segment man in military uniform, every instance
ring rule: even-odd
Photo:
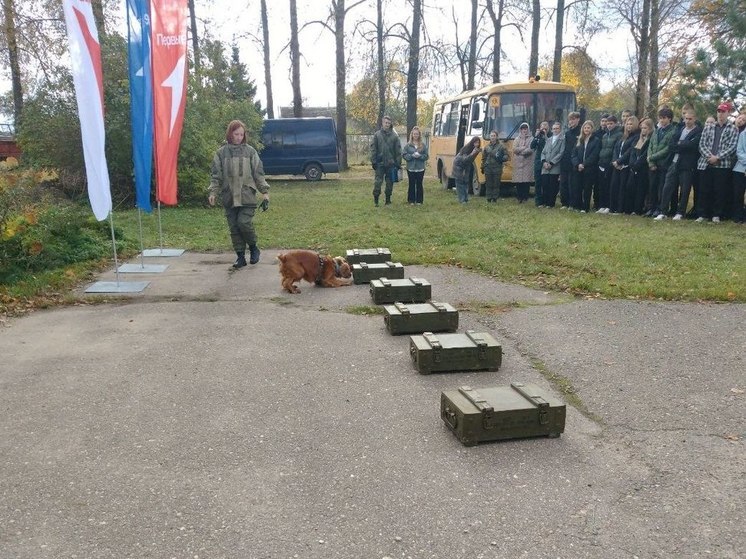
[[[375,206],[378,206],[382,183],[385,178],[385,205],[391,204],[391,197],[393,190],[393,181],[392,172],[401,167],[402,151],[400,140],[397,134],[392,128],[392,121],[390,116],[384,116],[382,120],[382,127],[374,135],[370,145],[370,153],[371,163],[375,173],[373,194]]]

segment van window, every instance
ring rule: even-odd
[[[309,147],[315,147],[326,146],[333,142],[333,137],[330,130],[314,131],[308,130],[310,131],[302,131],[293,135],[297,137],[298,144]]]
[[[263,133],[262,138],[262,144],[265,146],[273,146],[278,148],[285,146],[293,146],[297,145],[296,133],[290,132],[278,132],[280,131],[271,133],[267,132]]]

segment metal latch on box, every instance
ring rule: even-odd
[[[496,425],[494,413],[494,407],[489,404],[477,391],[469,386],[463,386],[458,389],[461,394],[465,397],[481,412],[483,427],[486,429],[492,429]]]
[[[479,360],[484,360],[487,356],[487,349],[488,345],[486,341],[482,337],[478,335],[473,331],[467,329],[466,334],[472,342],[474,342],[477,347],[478,355]]]
[[[439,363],[441,359],[441,352],[442,346],[440,342],[437,337],[431,332],[424,332],[423,336],[428,343],[431,347],[433,351],[433,362]]]
[[[539,422],[541,425],[545,425],[549,423],[549,412],[550,404],[543,398],[537,395],[533,395],[525,389],[525,385],[522,383],[511,383],[511,387],[521,394],[521,395],[538,408]]]
[[[411,313],[410,309],[404,304],[400,302],[394,302],[395,306],[399,312],[403,315],[410,315]]]

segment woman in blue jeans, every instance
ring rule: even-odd
[[[470,178],[474,160],[481,150],[480,146],[481,142],[479,137],[475,136],[461,148],[453,162],[452,175],[455,181],[459,203],[468,203],[468,183]]]
[[[402,156],[406,163],[409,184],[408,191],[408,203],[411,205],[421,205],[423,202],[423,180],[425,168],[425,164],[428,158],[428,152],[427,147],[422,140],[420,128],[416,126],[411,129],[409,140],[402,150]]]

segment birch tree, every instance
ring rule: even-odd
[[[274,120],[274,106],[272,85],[269,36],[267,7],[266,0],[260,0],[260,15],[262,31],[262,44],[265,84],[267,108],[267,117]]]
[[[300,53],[298,32],[297,9],[296,0],[290,0],[290,26],[291,32],[290,51],[293,98],[293,113],[296,118],[303,117],[303,112],[300,78]]]

